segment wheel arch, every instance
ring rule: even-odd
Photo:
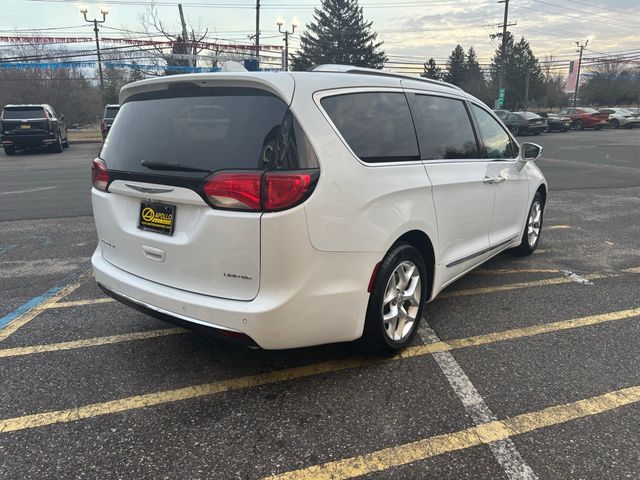
[[[394,243],[389,250],[399,243],[406,243],[411,245],[419,251],[424,261],[427,271],[427,299],[431,298],[433,290],[436,263],[434,246],[429,236],[424,231],[415,229],[403,233]]]
[[[539,185],[536,191],[536,193],[540,192],[543,198],[543,206],[546,206],[547,196],[547,188],[546,184],[543,183]]]

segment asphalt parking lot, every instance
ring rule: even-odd
[[[550,193],[539,251],[524,259],[505,252],[453,285],[429,305],[416,343],[399,357],[383,360],[360,357],[349,344],[277,352],[248,349],[186,332],[112,302],[99,291],[90,274],[89,259],[96,242],[89,197],[89,162],[100,148],[98,144],[73,145],[63,153],[29,152],[10,157],[0,153],[0,431],[0,478],[19,478],[394,478],[587,479],[640,477],[640,158],[640,129],[556,133],[519,139],[539,142],[546,150],[538,163],[549,181]]]

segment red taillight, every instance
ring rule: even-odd
[[[95,188],[102,191],[107,191],[107,187],[109,182],[109,175],[104,161],[98,158],[97,158],[92,161],[91,167],[92,183]]]
[[[311,177],[308,173],[270,172],[265,175],[265,184],[264,209],[269,211],[285,209],[298,203],[307,193],[311,184]]]
[[[106,122],[107,121],[103,120],[101,122],[101,131],[103,131],[103,132],[107,130],[107,127]]]
[[[253,172],[249,173],[220,173],[216,174],[204,184],[204,191],[207,197],[213,206],[229,209],[254,210],[260,210],[261,204],[261,188],[262,172]]]
[[[203,188],[206,198],[213,207],[234,210],[267,211],[276,211],[293,207],[305,199],[312,192],[317,176],[317,171],[305,170],[307,171],[273,171],[269,172],[255,171],[221,172],[212,175],[205,183]]]

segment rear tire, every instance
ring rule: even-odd
[[[525,226],[520,245],[513,250],[519,255],[526,256],[531,255],[537,248],[542,230],[544,211],[544,202],[542,194],[540,192],[536,192],[533,200],[527,215]]]
[[[576,130],[580,131],[584,130],[584,122],[581,120],[577,120],[574,122],[574,126]]]
[[[396,354],[412,342],[416,334],[426,300],[428,276],[423,258],[416,248],[406,243],[400,243],[391,249],[380,264],[369,299],[363,335],[360,340],[360,345],[367,353],[379,356],[388,356]]]
[[[7,156],[10,156],[15,155],[16,151],[16,149],[14,145],[10,145],[12,146],[4,146],[4,151]]]
[[[68,148],[69,146],[68,136],[67,138],[66,136],[62,143],[62,145],[64,148]]]
[[[57,137],[56,142],[52,146],[53,151],[56,153],[61,153],[63,150],[62,141],[60,137]]]
[[[610,128],[614,129],[618,129],[620,126],[620,124],[618,120],[616,119],[612,119],[610,122]]]

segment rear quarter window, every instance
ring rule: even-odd
[[[401,92],[360,92],[330,96],[322,99],[321,105],[351,149],[362,161],[374,163],[378,162],[411,161],[420,159],[417,140],[411,115],[405,94]]]

